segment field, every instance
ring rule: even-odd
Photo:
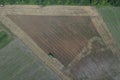
[[[115,54],[114,56],[110,49],[108,49],[102,44],[98,44],[98,43],[96,44],[96,40],[92,45],[93,45],[92,49],[85,52],[84,54],[89,54],[82,59],[80,61],[79,59],[75,62],[73,62],[75,63],[71,65],[73,66],[68,67],[69,72],[73,73],[71,74],[67,74],[71,76],[71,75],[73,76],[75,80],[85,79],[86,80],[115,80],[113,79],[118,80],[120,79],[119,72],[120,72],[119,68],[120,70],[120,66],[119,62],[120,63],[119,59]],[[87,53],[91,52],[90,53],[90,54]],[[96,47],[95,44],[96,45],[97,45]],[[98,46],[100,46],[98,47],[97,47]],[[115,79],[116,78],[118,79]]]
[[[18,54],[14,55],[18,58],[18,63],[21,63],[25,65],[25,70],[22,66],[22,70],[17,69],[19,65],[19,64],[13,67],[18,70],[15,76],[16,79],[20,79],[19,76],[21,76],[25,79],[29,79],[29,76],[32,76],[33,80],[37,77],[41,79],[39,80],[43,80],[40,78],[46,78],[42,75],[41,74],[45,72],[40,72],[40,73],[36,71],[39,71],[39,66],[43,66],[41,64],[42,62],[44,68],[47,65],[51,69],[47,68],[49,72],[44,74],[48,74],[47,75],[51,72],[51,73],[53,75],[49,75],[50,76],[54,75],[54,79],[50,79],[53,80],[58,80],[57,74],[62,80],[119,80],[120,78],[120,56],[118,56],[119,52],[119,51],[112,36],[102,18],[97,12],[97,11],[94,7],[86,6],[88,7],[82,6],[83,7],[73,6],[50,6],[46,7],[36,6],[22,6],[18,6],[14,5],[16,6],[7,6],[3,8],[1,8],[1,12],[5,14],[1,16],[0,15],[0,19],[3,24],[9,29],[19,38],[14,40],[15,43],[13,47],[20,47],[17,45],[21,46],[20,50],[24,52],[24,54],[20,54],[17,56]],[[14,49],[16,54],[20,51],[16,51],[16,50],[20,48]],[[28,52],[29,52],[29,57],[25,56]],[[19,39],[20,39],[24,42],[24,46]],[[2,71],[3,73],[5,69],[3,67]],[[21,57],[22,59],[25,62],[21,62]],[[12,62],[14,63],[12,64],[17,63],[17,62]],[[12,68],[8,70],[13,70]],[[42,69],[40,68],[40,70],[44,70]],[[4,77],[4,73],[2,76]],[[52,72],[53,70],[55,73]],[[43,63],[47,64],[45,65]],[[2,58],[0,59],[3,60]],[[30,59],[25,59],[28,58]],[[13,71],[8,71],[11,72]]]
[[[117,42],[118,42],[118,46],[120,47],[120,7],[104,7],[102,8],[98,8],[98,10],[102,16],[108,27],[108,28]]]
[[[63,72],[70,77],[76,80],[83,79],[95,80],[98,79],[111,79],[117,77],[113,75],[118,75],[120,70],[118,70],[115,66],[119,68],[119,61],[117,57],[118,56],[113,55],[112,51],[107,47],[103,40],[100,36],[96,29],[91,21],[89,16],[65,16],[34,16],[30,15],[28,16],[22,15],[18,15],[20,16],[9,16],[10,19],[15,23],[25,32],[29,35],[40,48],[46,52],[46,54],[52,53],[56,59],[57,59],[64,65],[64,69]],[[83,53],[84,57],[83,59],[79,59],[81,58],[77,55],[82,55]],[[114,73],[110,71],[114,70]],[[111,74],[106,74],[106,72],[109,73]],[[108,66],[112,65],[111,66],[111,67]],[[102,69],[103,71],[100,70]]]
[[[7,30],[5,29],[3,24],[0,22],[0,49],[4,47],[13,39],[12,35],[9,30]]]
[[[43,49],[47,54],[52,53],[53,53],[54,57],[58,59],[64,66],[67,66],[74,58],[77,55],[81,52],[82,48],[86,46],[89,39],[90,39],[94,36],[99,36],[96,32],[95,28],[94,28],[92,23],[91,22],[89,17],[79,17],[77,16],[73,17],[57,16],[59,17],[51,16],[10,16],[11,19],[22,29],[31,36],[34,41],[39,45],[39,47]],[[89,27],[86,26],[89,25]]]
[[[16,38],[5,47],[2,49],[0,49],[0,80],[48,80],[49,77],[49,80],[61,80],[58,76],[45,65],[44,64],[41,60],[36,57],[31,50],[26,47],[23,42]]]

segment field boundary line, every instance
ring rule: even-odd
[[[29,5],[21,5],[23,6],[17,5],[13,5],[11,6],[9,5],[4,6],[6,7],[0,8],[0,10],[2,14],[3,15],[7,15],[5,14],[10,15],[42,15],[46,16],[44,15],[55,16],[98,16],[98,13],[95,12],[95,7],[87,6],[61,6],[63,5],[55,6],[57,5],[51,6],[44,6],[46,7],[41,6],[33,5],[35,6]]]
[[[106,45],[106,46],[112,50],[113,54],[115,54],[119,52],[119,50],[117,46],[116,42],[112,36],[112,35],[107,27],[106,23],[104,22],[101,16],[97,16],[95,17],[91,17],[92,22],[95,26],[96,29],[102,38]]]

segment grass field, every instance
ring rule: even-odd
[[[27,48],[19,39],[15,39],[11,42],[5,47],[0,50],[0,80],[49,80],[47,79],[52,80],[60,80],[57,75],[55,75],[53,71],[52,71],[42,63],[42,61],[37,58],[37,57],[33,55],[32,51]]]
[[[9,30],[5,29],[4,25],[1,23],[0,24],[0,49],[7,45],[13,38],[12,35]]]
[[[102,16],[108,27],[113,36],[118,43],[119,47],[120,45],[120,7],[104,7],[102,8],[98,8],[98,10]]]

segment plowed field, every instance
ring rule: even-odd
[[[74,58],[76,56],[80,53],[83,48],[83,47],[87,46],[88,42],[88,40],[95,36],[99,36],[91,21],[89,16],[20,16],[16,15],[18,16],[9,16],[17,25],[27,33],[28,33],[28,35],[32,37],[32,38],[47,54],[52,53],[55,57],[56,58],[65,66],[67,66]]]

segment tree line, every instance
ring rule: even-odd
[[[120,0],[0,0],[0,3],[3,4],[12,4],[10,5],[15,4],[27,4],[30,5],[28,4],[35,5],[87,5],[102,6],[120,6]]]

